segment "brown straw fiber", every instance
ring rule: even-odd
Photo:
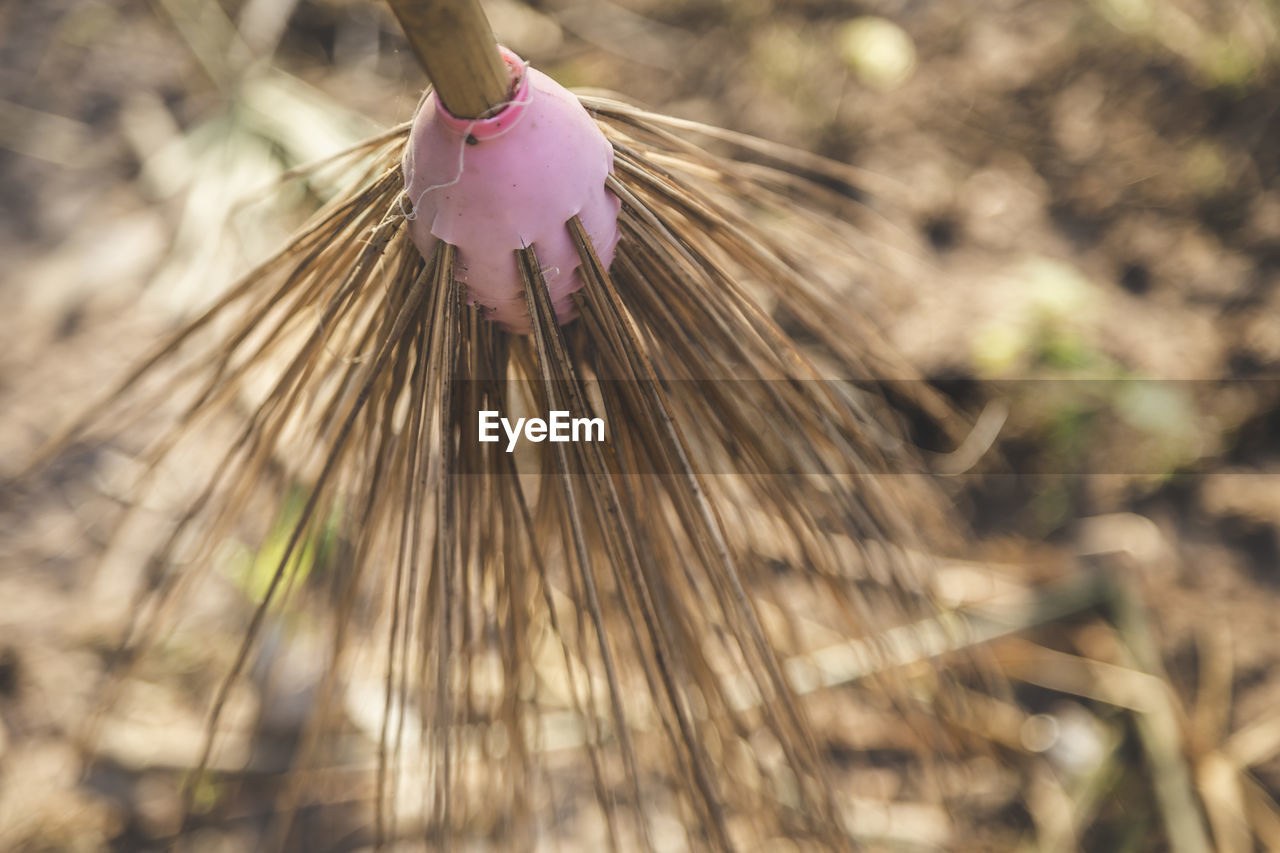
[[[858,846],[805,696],[821,679],[804,655],[832,639],[860,639],[883,662],[902,656],[881,642],[887,629],[931,617],[925,529],[947,526],[933,489],[905,445],[885,394],[954,426],[850,302],[865,265],[847,199],[797,178],[772,147],[646,112],[602,95],[581,97],[617,156],[609,188],[623,200],[618,256],[606,271],[577,220],[566,223],[583,261],[578,321],[557,326],[533,246],[517,255],[535,333],[512,337],[482,320],[455,282],[452,246],[424,261],[407,238],[400,161],[407,125],[343,155],[352,182],[286,246],[165,343],[60,439],[60,446],[124,429],[161,401],[182,405],[177,423],[148,452],[138,494],[146,493],[161,461],[193,440],[208,448],[214,423],[235,420],[213,477],[182,510],[134,601],[112,685],[166,634],[230,536],[295,483],[304,495],[212,705],[202,755],[188,777],[188,807],[215,770],[228,698],[262,651],[265,628],[292,605],[306,609],[328,638],[322,677],[289,781],[277,793],[277,845],[290,846],[289,825],[298,809],[321,798],[353,676],[383,683],[369,797],[375,847],[399,841],[439,848],[468,839],[517,850],[562,833],[555,814],[567,804],[599,819],[611,850],[668,849],[673,826],[687,849],[751,849],[779,835],[826,850]],[[605,419],[610,440],[506,447],[473,439],[477,410],[529,414],[557,409]],[[927,731],[948,689],[939,678],[887,672],[856,687]],[[785,314],[827,359],[821,370],[775,319]],[[328,541],[325,577],[303,577],[299,567]],[[856,182],[854,173],[816,159],[802,166]],[[742,164],[704,149],[695,140],[748,156]]]

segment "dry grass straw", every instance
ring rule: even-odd
[[[326,205],[300,234],[152,354],[62,439],[61,443],[127,427],[160,401],[181,403],[179,422],[147,453],[148,475],[181,446],[218,417],[248,407],[212,478],[177,521],[131,607],[122,661],[153,645],[265,489],[304,483],[307,497],[217,696],[192,785],[211,762],[226,699],[258,648],[264,624],[287,598],[323,598],[332,643],[297,769],[279,805],[286,815],[305,802],[352,668],[367,668],[372,645],[385,682],[373,805],[377,846],[414,836],[432,846],[465,837],[518,847],[558,828],[549,820],[565,777],[551,770],[560,747],[580,756],[611,850],[653,848],[658,827],[678,826],[689,849],[748,847],[780,835],[838,850],[852,844],[819,740],[782,662],[836,640],[859,638],[873,659],[905,657],[880,645],[887,629],[932,617],[920,530],[944,517],[898,436],[883,388],[942,418],[945,413],[849,305],[857,230],[830,212],[849,201],[770,165],[734,164],[689,142],[688,132],[718,133],[597,96],[582,96],[616,150],[610,187],[623,201],[618,257],[606,272],[576,219],[566,223],[582,257],[581,320],[562,329],[554,321],[534,246],[517,254],[535,334],[513,338],[484,321],[465,301],[448,245],[424,261],[407,238],[399,160],[409,127],[403,125],[343,156],[357,187]],[[473,439],[472,426],[480,409],[599,415],[609,424],[609,443],[543,444],[517,455]],[[323,595],[307,593],[295,570],[301,551],[336,525],[340,546]],[[928,720],[918,707],[946,696],[937,678],[924,678],[909,702],[897,676],[881,675],[880,684],[908,719]],[[774,321],[782,311],[824,350],[849,382],[829,382]],[[813,158],[802,167],[848,183],[852,173]],[[765,162],[780,151],[719,133]]]

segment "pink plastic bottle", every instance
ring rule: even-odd
[[[612,260],[618,239],[619,200],[604,185],[613,163],[612,147],[575,96],[545,75],[526,66],[513,52],[500,48],[516,84],[510,101],[489,119],[461,119],[448,113],[432,93],[415,118],[403,160],[407,194],[414,207],[408,233],[421,253],[428,258],[439,239],[454,245],[458,251],[456,278],[466,284],[469,303],[482,306],[486,317],[511,332],[530,333],[531,325],[513,252],[532,244],[542,266],[558,321],[563,324],[577,316],[570,296],[583,285],[576,268],[581,264],[565,223],[577,214],[606,267]]]

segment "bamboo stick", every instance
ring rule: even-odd
[[[510,73],[500,55],[489,23],[477,0],[388,0],[421,66],[433,85],[444,107],[455,116],[468,119],[482,118],[508,99],[512,84]]]

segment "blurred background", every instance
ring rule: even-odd
[[[890,0],[867,2],[493,0],[485,4],[499,40],[566,85],[610,89],[657,110],[771,139],[866,170],[863,186],[832,186],[883,217],[895,258],[878,320],[896,347],[976,424],[969,442],[953,453],[922,426],[917,435],[978,541],[946,574],[958,605],[998,595],[1024,602],[1024,629],[986,649],[1011,682],[994,705],[972,796],[987,820],[969,825],[941,810],[897,811],[893,736],[878,746],[881,774],[859,777],[886,849],[953,849],[1246,851],[1280,849],[1280,218],[1280,8],[1274,0]],[[157,339],[284,239],[332,188],[311,178],[278,184],[284,173],[410,118],[425,83],[385,5],[361,0],[53,0],[0,7],[0,476],[13,478],[39,443]],[[172,785],[198,743],[203,710],[186,691],[214,677],[234,648],[164,648],[119,723],[103,729],[105,759],[86,778],[73,739],[116,629],[86,602],[123,594],[95,587],[133,446],[125,442],[64,457],[37,485],[0,494],[0,849],[29,850],[157,850],[176,827]],[[229,806],[234,821],[208,821],[194,850],[253,849],[260,815]],[[361,812],[349,811],[349,835],[317,849],[359,849]],[[244,601],[253,599],[254,557],[238,556]],[[146,531],[114,551],[120,561],[146,553]],[[265,698],[243,700],[262,721]],[[275,736],[289,739],[286,707]]]

